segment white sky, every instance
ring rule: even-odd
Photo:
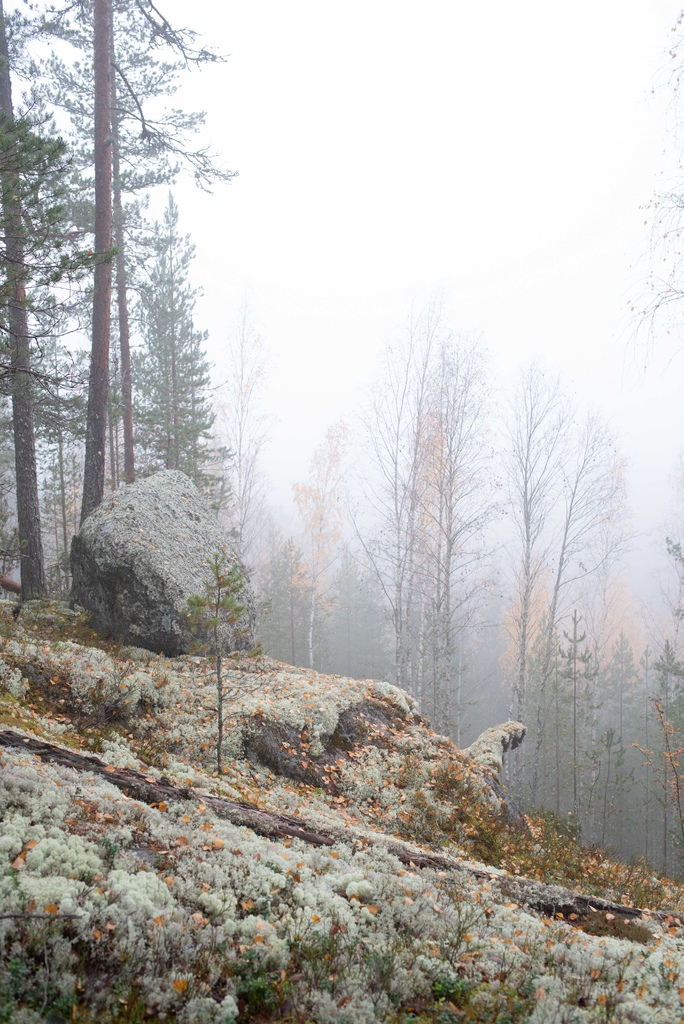
[[[182,87],[181,102],[208,110],[207,141],[240,176],[208,197],[183,184],[176,189],[183,225],[198,245],[194,279],[205,288],[196,321],[211,332],[210,354],[218,364],[231,318],[246,296],[276,360],[267,402],[279,420],[268,459],[274,494],[285,501],[329,422],[349,414],[373,372],[378,351],[404,322],[412,303],[443,289],[455,328],[481,332],[504,380],[512,367],[538,353],[567,373],[578,398],[602,405],[620,430],[631,462],[631,499],[638,529],[650,530],[661,520],[668,497],[667,480],[684,439],[683,355],[666,366],[671,350],[657,350],[642,380],[628,351],[627,307],[639,274],[633,268],[649,243],[643,210],[665,165],[665,95],[650,96],[680,7],[669,0],[576,0],[571,5],[539,0],[448,0],[344,0],[228,0],[164,1],[161,9],[204,34],[205,41],[230,56],[227,64],[191,74]]]

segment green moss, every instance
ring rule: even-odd
[[[603,911],[580,917],[577,921],[572,922],[575,926],[588,934],[596,936],[609,936],[647,945],[652,941],[653,937],[652,933],[632,918],[624,918],[618,915],[609,915]]]
[[[280,1017],[279,1009],[285,1004],[287,997],[285,980],[279,967],[249,950],[231,967],[231,975],[235,984],[236,999],[241,1020],[270,1020]]]

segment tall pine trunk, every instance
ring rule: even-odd
[[[121,389],[123,404],[124,477],[127,485],[135,482],[135,466],[133,434],[132,380],[129,315],[127,296],[128,285],[125,255],[124,220],[120,174],[120,163],[119,116],[116,99],[116,78],[112,71],[112,111],[113,211],[113,221],[114,243],[116,247],[115,266],[120,358],[121,362]],[[111,46],[112,64],[114,55],[114,39],[112,30]]]
[[[8,310],[9,342],[12,379],[12,398],[17,497],[17,514],[21,561],[21,594],[23,601],[41,596],[45,589],[35,445],[34,420],[31,379],[30,345],[25,286],[25,254],[22,233],[22,208],[17,168],[2,174],[2,213],[5,242],[8,280],[11,286]],[[14,118],[8,52],[3,4],[0,0],[0,112],[9,131],[13,130]]]
[[[112,19],[111,0],[94,0],[93,15],[94,91],[95,223],[95,252],[104,258],[95,266],[92,329],[92,343],[86,428],[85,459],[81,523],[100,505],[104,493],[107,401],[109,385],[109,357],[112,271],[111,258],[103,257],[112,249],[112,192],[111,75]]]

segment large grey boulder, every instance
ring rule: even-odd
[[[226,546],[226,540],[196,486],[180,471],[163,471],[108,495],[86,520],[72,542],[71,561],[74,599],[90,612],[92,627],[137,646],[170,656],[201,650],[201,630],[189,628],[187,599],[191,594],[203,594],[210,575],[206,560],[220,550],[226,551],[232,565],[240,563]],[[247,582],[238,597],[245,610],[237,624],[223,623],[221,627],[222,651],[249,650],[254,644],[255,605]]]

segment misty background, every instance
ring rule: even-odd
[[[161,176],[162,186],[124,202],[130,299],[136,465],[140,476],[164,467],[187,471],[214,503],[249,572],[259,605],[258,637],[264,654],[322,672],[388,679],[412,692],[429,724],[461,746],[508,717],[526,722],[528,738],[508,760],[506,783],[525,807],[543,807],[589,841],[677,870],[684,842],[678,757],[684,752],[684,477],[682,466],[680,212],[681,206],[680,11],[668,3],[578,3],[569,11],[534,2],[465,7],[448,4],[231,4],[223,7],[197,0],[190,26],[226,60],[181,70],[176,97],[186,111],[207,111],[198,140],[232,178],[198,189],[190,174]],[[69,591],[68,539],[78,526],[83,441],[77,395],[70,413],[44,399],[38,434],[46,570],[54,594]],[[123,397],[113,332],[105,489],[123,482]],[[88,82],[63,68],[44,88],[61,132],[88,139],[69,96]],[[117,23],[117,44],[133,72],[146,63]],[[179,26],[190,20],[187,5],[169,0],[163,12]],[[71,328],[69,347],[88,347],[88,331]],[[134,133],[116,142],[135,165]],[[118,8],[122,27],[140,14]],[[86,153],[84,187],[93,179]]]
[[[668,34],[679,10],[671,3],[579,3],[570,11],[540,3],[481,5],[475,9],[441,3],[350,5],[232,4],[221,9],[201,0],[193,6],[192,24],[228,61],[185,77],[182,94],[208,111],[206,138],[238,177],[210,197],[181,182],[175,190],[183,226],[198,246],[193,278],[205,288],[199,310],[217,372],[231,320],[246,298],[275,359],[267,403],[278,420],[267,462],[280,501],[290,502],[290,481],[300,476],[325,424],[345,414],[372,373],[380,350],[415,305],[441,289],[457,329],[479,331],[496,356],[496,371],[504,384],[515,365],[535,354],[564,371],[581,400],[600,403],[619,427],[631,457],[632,503],[640,530],[650,530],[662,516],[681,423],[668,339],[659,337],[656,351],[631,350],[630,302],[646,270],[641,260],[650,243],[643,208],[670,167],[667,88],[653,94],[667,68]],[[177,4],[181,24],[188,21],[187,9]]]

